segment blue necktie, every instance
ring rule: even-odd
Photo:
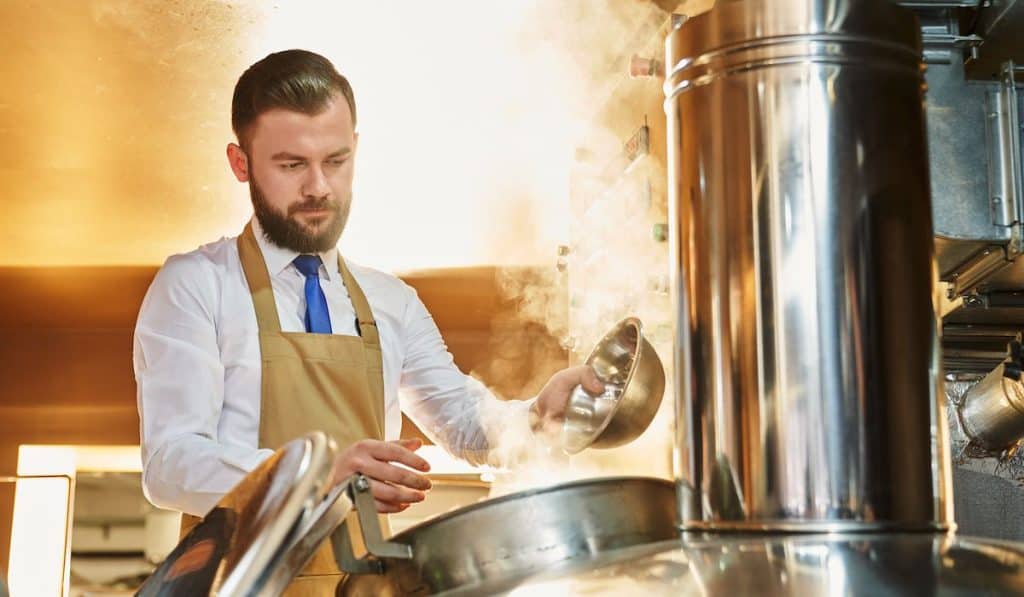
[[[305,290],[306,310],[305,320],[306,332],[332,334],[331,324],[326,299],[320,284],[318,272],[321,261],[320,256],[310,255],[298,255],[293,262],[297,268],[305,277]]]

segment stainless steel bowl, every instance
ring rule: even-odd
[[[581,387],[575,388],[568,402],[560,440],[564,451],[569,454],[575,454],[588,447],[599,448],[613,448],[634,440],[650,425],[660,405],[665,390],[665,375],[661,361],[651,345],[643,336],[641,322],[636,317],[629,317],[620,322],[601,339],[586,360],[607,387],[601,395],[591,396]]]

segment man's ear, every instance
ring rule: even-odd
[[[236,143],[229,143],[226,150],[227,157],[232,171],[239,182],[249,182],[250,173],[248,159],[247,155],[243,149]]]

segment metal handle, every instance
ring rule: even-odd
[[[331,538],[336,562],[343,572],[358,574],[383,574],[383,559],[412,559],[412,546],[384,540],[378,519],[369,479],[361,474],[357,474],[344,482],[350,498],[355,505],[362,540],[368,553],[367,557],[357,558],[354,553],[347,521],[337,528]],[[374,555],[377,559],[369,558]]]

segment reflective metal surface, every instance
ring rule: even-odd
[[[566,454],[575,454],[591,446],[596,438],[606,427],[615,412],[622,394],[622,386],[608,383],[601,394],[592,397],[582,386],[576,386],[571,393],[567,405],[560,438],[561,446]]]
[[[870,535],[861,534],[742,537],[727,539],[702,539],[698,537],[609,553],[587,562],[547,571],[516,583],[478,585],[447,595],[535,595],[684,596],[695,595],[847,596],[1011,595],[1024,593],[1024,553],[1020,545],[929,533]]]
[[[1024,383],[1018,380],[1014,380],[1004,375],[1004,365],[1000,365],[966,393],[959,409],[960,421],[964,432],[975,444],[990,450],[1001,450],[1009,447],[1024,437]]]
[[[322,542],[342,521],[353,505],[345,493],[348,484],[339,485],[329,491],[326,483],[330,475],[334,451],[334,443],[321,433],[315,432],[286,444],[232,489],[179,544],[138,591],[139,596],[189,596],[215,594],[222,596],[263,595],[278,595],[302,569]]]
[[[631,317],[620,322],[599,341],[586,360],[606,386],[606,392],[593,398],[580,387],[574,389],[567,407],[561,437],[563,448],[568,454],[575,454],[588,447],[599,448],[613,448],[634,440],[646,430],[656,414],[664,395],[665,377],[663,366],[655,350],[643,335],[641,322],[637,318]]]
[[[667,38],[667,100],[673,288],[679,320],[676,344],[678,477],[681,514],[684,528],[750,530],[943,529],[950,519],[947,429],[938,384],[937,322],[933,292],[934,265],[918,27],[911,13],[884,0],[786,1],[719,1],[712,10],[685,22]]]
[[[413,554],[412,560],[383,560],[383,575],[351,575],[340,589],[340,594],[354,596],[424,595],[487,583],[512,583],[561,563],[624,547],[658,542],[677,537],[674,485],[667,480],[638,477],[615,477],[582,481],[511,494],[454,511],[411,528],[394,536],[391,542],[411,545]]]

